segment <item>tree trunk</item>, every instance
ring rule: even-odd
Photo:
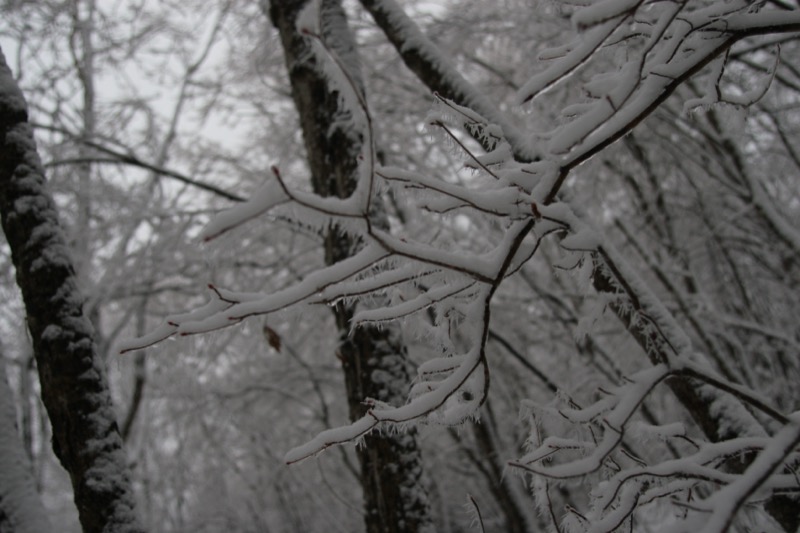
[[[309,42],[296,29],[296,18],[308,0],[270,1],[269,15],[282,40],[294,100],[299,113],[315,192],[323,196],[347,197],[355,190],[357,161],[362,149],[362,134],[346,126],[349,111],[340,107],[337,94],[321,73]],[[413,430],[402,434],[388,435],[369,434],[357,452],[361,470],[361,482],[364,494],[366,532],[371,533],[423,532],[432,528],[426,491],[422,477],[422,461]],[[343,366],[351,420],[359,419],[367,411],[362,400],[372,398],[396,404],[404,402],[409,380],[405,349],[394,327],[379,328],[362,327],[350,334],[350,320],[355,309],[340,303],[334,309],[341,340],[338,354]],[[337,0],[323,0],[322,5],[322,36],[342,59],[343,65],[357,65],[355,45],[348,28],[344,11]],[[335,227],[331,227],[326,236],[325,263],[332,264],[349,256],[359,244]],[[360,72],[349,72],[356,83],[361,84]]]
[[[3,57],[0,52],[0,216],[16,269],[17,280],[26,306],[27,321],[38,366],[43,400],[53,428],[53,448],[62,465],[69,472],[81,523],[85,532],[141,532],[134,509],[134,498],[125,457],[107,384],[105,368],[97,353],[92,326],[83,313],[84,299],[77,286],[74,268],[54,204],[46,189],[43,169],[37,153],[31,127],[27,120],[27,105]]]

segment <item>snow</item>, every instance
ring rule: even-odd
[[[296,27],[301,34],[306,34],[321,35],[322,31],[320,21],[321,0],[312,0],[303,7],[296,20]]]
[[[685,425],[681,422],[675,422],[663,425],[653,425],[645,423],[641,421],[635,421],[629,425],[628,430],[629,434],[638,442],[655,439],[663,441],[673,438],[686,436],[687,433]]]
[[[121,343],[119,347],[120,353],[141,349],[156,343],[175,334],[188,335],[206,332],[231,326],[250,316],[269,314],[303,302],[318,303],[325,301],[319,296],[328,288],[372,266],[388,256],[379,246],[366,246],[354,256],[310,274],[299,283],[267,295],[248,294],[243,301],[220,299],[220,295],[230,298],[237,294],[229,291],[219,292],[212,286],[214,297],[202,307],[187,313],[169,315],[157,329],[144,336]]]
[[[286,202],[289,198],[276,179],[272,179],[263,186],[247,201],[233,209],[227,210],[215,216],[204,229],[200,236],[201,240],[208,241],[233,228],[266,212],[276,206]]]
[[[345,427],[324,431],[307,443],[292,450],[286,455],[286,462],[291,463],[320,452],[331,446],[348,442],[372,430],[381,423],[397,424],[414,420],[427,416],[437,423],[448,425],[458,424],[475,415],[475,411],[482,401],[486,385],[483,372],[475,372],[481,364],[484,355],[479,345],[466,353],[451,359],[449,371],[440,363],[434,363],[421,369],[420,373],[435,369],[437,374],[444,374],[440,381],[422,381],[413,387],[408,404],[400,406],[392,406],[384,404],[377,404],[361,419]],[[471,400],[457,392],[466,390],[470,392]],[[481,296],[487,297],[484,289]]]
[[[683,106],[684,114],[695,109],[694,108],[711,106],[719,101],[719,90],[718,83],[723,74],[724,69],[727,63],[727,57],[721,57],[712,62],[712,70],[708,77],[705,88],[705,92],[703,96],[699,98],[689,99],[685,101]]]
[[[319,453],[332,446],[339,445],[355,441],[356,439],[372,430],[379,422],[370,414],[368,414],[355,422],[349,425],[327,430],[320,433],[313,439],[301,446],[296,447],[289,451],[284,457],[284,461],[288,464],[294,463]]]
[[[596,232],[587,226],[583,226],[576,233],[571,233],[560,242],[560,246],[566,249],[576,251],[591,251],[596,250],[599,245],[599,238]]]
[[[707,404],[709,413],[717,423],[717,432],[720,437],[726,437],[731,435],[752,436],[760,436],[764,434],[762,427],[749,411],[736,399],[709,385],[701,385],[698,389],[699,395]]]
[[[570,45],[567,55],[554,62],[547,68],[527,81],[519,90],[516,97],[516,104],[521,105],[531,100],[551,88],[564,81],[582,65],[591,58],[601,45],[616,29],[622,21],[618,20],[609,20],[594,28]],[[563,48],[557,51],[553,51],[552,55],[559,56]]]
[[[539,159],[540,155],[525,137],[483,93],[472,86],[452,65],[451,61],[421,31],[394,0],[377,0],[375,10],[387,14],[391,25],[400,34],[403,43],[401,51],[415,51],[433,66],[444,79],[447,85],[454,88],[463,98],[463,105],[472,110],[502,130],[502,134],[509,142],[517,156],[528,161]]]
[[[430,307],[436,303],[458,294],[473,286],[475,282],[471,280],[466,280],[459,283],[435,288],[423,293],[416,297],[396,305],[385,306],[374,309],[361,310],[355,314],[352,320],[354,325],[373,322],[383,322],[397,320]]]
[[[573,24],[577,26],[579,30],[597,25],[624,14],[629,11],[633,10],[641,4],[643,0],[606,0],[593,3],[575,13],[572,18]]]
[[[461,272],[478,280],[490,279],[495,274],[497,255],[482,257],[449,251],[420,243],[408,242],[402,239],[393,237],[389,233],[375,229],[373,229],[372,235],[379,245],[388,252],[420,262],[435,266],[442,266],[454,271]]]
[[[330,303],[334,303],[343,298],[383,293],[393,287],[397,287],[405,283],[420,282],[438,272],[433,270],[420,270],[417,265],[406,264],[396,267],[383,269],[371,276],[351,281],[344,281],[331,286],[322,291],[320,295],[321,299]]]
[[[37,153],[31,126],[25,120],[25,104],[7,66],[0,68],[0,103],[13,107],[0,110],[6,121],[4,143],[8,158],[3,177],[4,224],[29,314],[28,320],[38,361],[43,390],[49,387],[56,387],[42,394],[52,422],[54,437],[61,449],[60,457],[72,475],[79,512],[91,515],[95,509],[83,507],[93,495],[93,488],[99,487],[115,508],[102,510],[101,522],[106,529],[118,531],[138,531],[128,471],[102,364],[94,349],[92,324],[82,313],[83,299],[78,291],[69,253],[54,204],[45,185],[44,172]],[[10,464],[0,466],[0,490],[10,489],[9,499],[22,498],[11,511],[27,521],[37,503],[25,495],[24,481],[20,476],[20,464],[12,457],[16,433],[7,422],[11,415],[6,411],[1,414],[4,427],[0,434],[0,461],[10,460]],[[0,402],[4,410],[12,406],[9,395],[0,392],[5,398]],[[46,532],[45,518],[37,522],[37,530]],[[58,365],[58,358],[72,359],[69,365]],[[47,278],[43,287],[40,269],[46,269]],[[49,302],[51,308],[42,313],[43,302]],[[65,375],[52,375],[53,371],[64,371]],[[66,407],[78,410],[67,414]],[[0,380],[6,388],[4,372]],[[53,394],[65,395],[54,400]],[[81,427],[68,427],[71,422]],[[7,494],[0,494],[1,502]]]
[[[15,403],[7,379],[4,361],[0,360],[0,524],[3,530],[13,531],[15,533],[43,533],[54,531],[36,489],[32,473],[32,467],[25,452],[17,431]]]
[[[728,530],[731,522],[737,511],[741,509],[743,505],[767,479],[771,474],[784,465],[788,455],[792,454],[800,443],[800,415],[795,414],[792,419],[778,434],[774,436],[740,477],[704,501],[701,507],[712,512],[699,533],[723,533]]]
[[[431,178],[415,172],[393,167],[380,167],[377,171],[378,175],[391,182],[398,182],[409,188],[420,188],[441,194],[448,198],[458,200],[453,205],[461,205],[499,216],[517,216],[524,210],[519,206],[524,200],[524,194],[516,187],[505,187],[498,189],[486,187],[471,189],[462,186]],[[426,205],[432,205],[431,201]]]
[[[336,127],[364,136],[366,146],[357,191],[350,199],[322,198],[307,192],[289,190],[278,173],[246,203],[214,218],[202,235],[207,240],[271,210],[292,205],[292,217],[312,218],[321,227],[334,222],[360,238],[365,247],[353,257],[315,272],[296,283],[269,294],[239,293],[213,288],[212,300],[198,310],[169,317],[155,332],[123,346],[123,351],[148,345],[173,334],[193,334],[223,328],[255,315],[272,313],[293,306],[380,297],[380,304],[358,307],[352,325],[402,321],[429,308],[436,314],[434,341],[444,354],[419,363],[417,380],[404,404],[395,397],[370,399],[370,412],[352,424],[323,432],[285,455],[290,464],[367,434],[414,421],[457,424],[474,416],[487,391],[485,341],[488,304],[502,277],[512,272],[538,248],[527,236],[533,222],[535,235],[566,229],[559,247],[569,252],[569,266],[579,266],[578,296],[586,295],[593,275],[606,274],[613,289],[598,298],[593,320],[608,307],[615,309],[653,363],[585,408],[561,409],[560,416],[572,423],[592,429],[591,439],[551,436],[512,465],[541,476],[564,479],[600,472],[628,436],[660,443],[687,436],[687,427],[678,422],[655,426],[632,420],[637,410],[663,380],[681,372],[706,379],[694,388],[724,441],[712,444],[695,438],[697,449],[673,460],[624,467],[619,473],[603,472],[609,478],[593,493],[588,531],[609,531],[623,524],[641,502],[691,487],[687,480],[710,480],[723,487],[698,505],[711,513],[696,513],[697,530],[723,531],[738,508],[763,490],[796,488],[796,480],[777,471],[792,457],[800,439],[797,416],[771,437],[748,409],[768,401],[748,389],[718,377],[668,307],[597,226],[586,222],[578,207],[555,197],[567,172],[631,130],[683,82],[715,60],[702,97],[686,102],[686,109],[720,102],[719,81],[726,67],[725,53],[738,36],[731,32],[756,33],[800,25],[797,14],[749,11],[747,1],[718,2],[699,6],[678,2],[644,4],[641,0],[601,0],[577,7],[571,21],[582,34],[569,43],[541,54],[552,63],[527,81],[515,97],[521,105],[577,75],[602,49],[613,67],[597,72],[582,88],[587,100],[572,103],[562,110],[563,123],[549,135],[546,150],[536,149],[489,100],[469,84],[392,0],[379,0],[376,9],[388,14],[404,43],[400,52],[416,52],[461,93],[457,102],[438,97],[431,120],[472,130],[491,150],[482,156],[466,155],[477,177],[465,186],[432,177],[423,171],[374,165],[371,122],[356,73],[360,71],[340,20],[327,29],[319,24],[324,3],[312,2],[297,24],[312,37],[321,70],[337,90],[349,112]],[[368,218],[378,179],[409,193],[419,193],[417,205],[435,211],[466,210],[502,227],[504,235],[481,252],[395,237]],[[759,181],[750,183],[754,204],[791,246],[800,251],[800,236],[785,215],[779,212]],[[743,476],[716,468],[724,458],[759,452]],[[744,106],[764,95],[778,63],[758,87],[731,101]],[[447,310],[457,310],[470,326],[452,334]],[[372,378],[381,383],[393,383],[392,372],[376,369]],[[562,450],[583,455],[565,462],[549,461]],[[522,154],[542,159],[531,163],[512,160]],[[463,224],[466,232],[478,225]]]
[[[586,533],[602,533],[615,530],[619,527],[629,518],[641,495],[641,488],[639,482],[635,481],[625,485],[619,494],[615,506],[611,510],[600,517],[590,517],[590,526]]]
[[[454,356],[452,357],[443,357],[431,359],[420,364],[417,369],[418,375],[421,377],[425,377],[428,375],[449,372],[454,370],[462,363],[459,357]]]
[[[732,32],[743,32],[748,34],[769,33],[800,31],[800,13],[796,10],[763,10],[756,13],[738,14],[725,18],[725,30]]]
[[[658,325],[659,332],[671,348],[664,355],[670,357],[691,353],[691,343],[688,336],[659,298],[653,292],[647,283],[643,281],[626,259],[609,241],[604,239],[600,247],[604,253],[613,263],[616,270],[620,272],[621,276],[630,288],[637,299],[644,315]]]

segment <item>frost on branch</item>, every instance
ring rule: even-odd
[[[792,473],[797,459],[796,421],[746,386],[720,374],[708,361],[707,346],[675,316],[676,305],[665,301],[605,232],[590,221],[565,185],[580,165],[626,135],[684,85],[697,78],[707,89],[703,104],[725,101],[726,56],[739,41],[765,33],[797,31],[800,21],[795,10],[778,19],[768,7],[735,0],[724,2],[651,2],[606,0],[575,8],[571,20],[578,33],[569,43],[543,55],[548,64],[517,92],[517,104],[523,104],[565,83],[579,83],[584,97],[561,110],[561,123],[544,136],[547,146],[526,147],[492,111],[438,96],[426,121],[430,130],[460,157],[464,167],[439,172],[376,164],[370,110],[349,73],[358,66],[342,63],[312,17],[301,22],[349,112],[342,121],[366,138],[356,193],[346,199],[326,198],[293,189],[276,168],[270,182],[252,201],[212,222],[204,236],[211,238],[258,215],[311,218],[318,229],[336,225],[364,244],[359,253],[269,294],[235,293],[211,286],[211,301],[199,310],[170,317],[159,331],[126,347],[144,346],[170,335],[203,333],[293,306],[345,302],[358,304],[351,326],[401,323],[431,347],[429,359],[422,362],[404,405],[392,405],[366,398],[367,413],[349,426],[328,430],[286,454],[287,462],[295,462],[368,433],[419,422],[457,424],[470,419],[488,395],[493,354],[488,348],[493,299],[505,282],[523,270],[548,246],[564,259],[559,264],[545,256],[550,266],[579,274],[577,298],[597,301],[587,328],[578,323],[578,338],[590,337],[603,315],[614,315],[627,337],[615,345],[642,355],[639,368],[614,368],[618,382],[597,392],[584,407],[569,399],[546,412],[570,430],[531,438],[532,450],[511,465],[534,476],[540,506],[553,512],[549,497],[550,482],[590,477],[596,486],[586,497],[588,512],[572,508],[566,520],[575,531],[612,531],[622,526],[630,527],[665,508],[679,529],[685,521],[712,532],[728,527],[738,516],[799,488]],[[400,239],[384,230],[369,206],[387,189],[413,207],[425,222],[441,225],[430,239],[409,233]],[[668,389],[686,410],[663,424],[656,420],[647,406]],[[729,102],[754,102],[764,96],[778,66],[777,57],[760,85]],[[457,240],[447,234],[458,216],[476,237]],[[403,25],[393,1],[377,2]],[[412,45],[425,53],[431,43],[415,34]],[[739,503],[717,512],[719,499],[730,496]],[[536,153],[539,157],[521,161],[520,153]],[[496,232],[481,236],[475,228],[488,228]],[[652,442],[656,450],[642,449],[641,441]],[[435,68],[449,69],[437,55]]]
[[[726,2],[665,2],[651,3],[624,0],[606,0],[575,11],[572,22],[581,30],[572,42],[542,55],[550,65],[529,79],[517,93],[517,102],[522,104],[538,97],[553,86],[569,81],[582,83],[587,99],[564,110],[565,124],[552,132],[548,151],[554,155],[567,154],[566,163],[588,157],[629,129],[650,113],[681,85],[713,62],[717,67],[705,74],[708,89],[704,97],[687,102],[687,108],[723,102],[746,106],[761,99],[771,83],[778,60],[777,54],[764,80],[745,95],[723,96],[720,84],[728,53],[737,42],[751,36],[772,33],[799,31],[800,23],[797,11],[781,11],[759,10],[753,3],[741,0]],[[627,59],[619,64],[609,60],[615,52]],[[607,68],[596,69],[592,65],[602,65]]]

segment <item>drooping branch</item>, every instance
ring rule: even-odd
[[[158,164],[147,162],[131,152],[124,152],[97,141],[79,136],[62,128],[58,128],[41,124],[34,124],[35,128],[48,130],[63,134],[96,151],[111,157],[107,159],[99,159],[83,160],[83,162],[98,163],[113,163],[132,166],[152,172],[156,175],[171,178],[185,184],[235,202],[244,202],[245,198],[220,188],[214,185],[206,183]],[[57,161],[52,164],[71,164],[79,161],[70,160],[68,161]]]

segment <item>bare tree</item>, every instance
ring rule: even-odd
[[[140,531],[128,468],[107,383],[104,364],[98,355],[91,324],[83,312],[84,300],[77,286],[72,262],[53,202],[45,188],[44,175],[27,118],[26,103],[4,59],[0,68],[2,147],[2,175],[0,179],[0,212],[3,227],[17,271],[17,281],[25,301],[28,326],[32,339],[42,387],[42,396],[52,424],[54,451],[71,477],[82,525],[86,532],[115,531]]]
[[[351,111],[341,105],[342,90],[326,77],[323,69],[314,55],[312,45],[297,28],[297,17],[308,1],[272,1],[269,6],[269,16],[281,35],[295,105],[299,113],[314,190],[319,196],[345,199],[352,195],[358,183],[358,156],[364,150],[372,150],[371,131],[360,132],[349,125]],[[426,532],[431,526],[421,457],[414,430],[402,434],[365,436],[364,446],[358,450],[361,481],[364,496],[366,532]],[[360,419],[369,409],[362,403],[366,397],[389,403],[400,401],[408,386],[409,379],[405,348],[396,327],[365,327],[351,333],[349,324],[357,308],[340,301],[333,307],[340,341],[336,352],[344,371],[351,420]],[[344,11],[338,1],[326,1],[321,5],[320,29],[343,69],[343,75],[351,79],[361,101],[365,98],[358,57]],[[358,239],[351,237],[342,226],[335,223],[325,230],[325,262],[332,266],[351,257],[360,245]],[[373,207],[379,218],[383,208],[379,203]]]
[[[736,522],[739,509],[764,507],[787,532],[796,529],[799,514],[786,495],[798,489],[793,473],[800,433],[796,416],[784,414],[726,368],[717,346],[693,320],[689,305],[676,314],[639,274],[634,264],[648,252],[640,247],[636,256],[624,255],[599,226],[586,221],[591,205],[580,205],[568,183],[579,179],[579,167],[610,149],[694,80],[702,80],[704,89],[683,108],[727,105],[750,106],[763,97],[778,68],[777,52],[767,52],[770,76],[752,91],[737,93],[725,79],[734,45],[753,46],[758,37],[792,35],[800,30],[799,10],[785,3],[713,2],[664,2],[656,5],[610,0],[573,8],[569,15],[580,36],[545,54],[550,64],[520,86],[515,103],[524,105],[567,80],[582,79],[585,97],[562,110],[561,123],[538,137],[522,133],[489,98],[466,82],[393,1],[364,2],[409,66],[442,97],[427,121],[464,154],[465,162],[477,175],[463,184],[440,179],[418,170],[379,166],[372,144],[373,120],[360,88],[311,10],[297,24],[316,46],[350,113],[348,119],[366,140],[351,193],[339,199],[292,189],[281,172],[240,209],[219,217],[206,228],[205,238],[213,238],[263,212],[313,219],[322,231],[332,222],[357,237],[363,245],[357,252],[269,295],[213,289],[211,301],[202,309],[168,318],[163,327],[130,346],[143,346],[174,334],[187,335],[223,328],[255,315],[266,315],[291,306],[357,300],[365,305],[350,318],[354,327],[399,322],[422,329],[441,354],[421,364],[406,404],[387,405],[376,397],[365,414],[349,426],[324,432],[286,456],[291,463],[390,425],[405,425],[417,420],[454,425],[469,419],[488,396],[489,342],[495,298],[556,235],[558,249],[604,309],[615,314],[650,366],[642,366],[584,408],[568,397],[558,409],[545,409],[573,423],[576,437],[532,434],[533,449],[511,465],[540,478],[563,479],[599,475],[605,480],[586,514],[571,512],[568,520],[577,530],[608,531],[646,517],[646,507],[670,497],[680,511],[674,530],[725,531]],[[464,212],[503,230],[498,241],[469,241],[461,249],[389,234],[380,224],[373,206],[385,189],[420,194],[415,207],[430,213]],[[741,166],[737,179],[762,220],[788,246],[788,257],[796,257],[798,234],[786,217],[764,194],[771,184],[759,182]],[[664,382],[691,415],[700,433],[688,432],[682,423],[641,425],[635,415]],[[677,458],[640,459],[626,442],[635,433],[687,444],[669,449]],[[480,142],[482,155],[458,132],[465,131]],[[715,135],[730,161],[741,160]],[[547,507],[550,492],[546,484],[538,492]],[[433,309],[433,326],[426,322],[428,309]],[[689,334],[677,315],[694,329]],[[741,269],[731,262],[731,277]]]

